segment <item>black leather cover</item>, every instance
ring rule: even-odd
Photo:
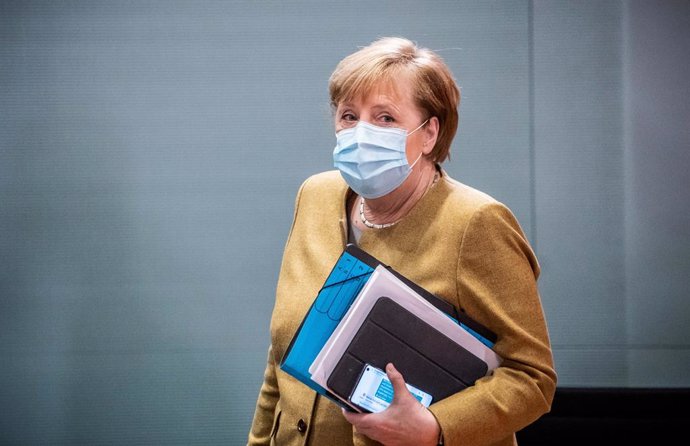
[[[363,368],[367,363],[383,370],[390,361],[401,372],[407,383],[423,391],[432,395],[432,404],[471,385],[478,379],[486,375],[488,370],[486,363],[410,312],[388,297],[383,296],[377,300],[327,381],[329,388],[339,396],[347,400],[355,386]]]

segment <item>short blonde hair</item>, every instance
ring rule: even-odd
[[[413,98],[417,106],[426,114],[426,118],[436,117],[439,121],[439,132],[435,146],[430,154],[432,161],[440,163],[449,157],[450,147],[458,127],[458,109],[460,101],[460,92],[450,70],[443,60],[434,52],[426,48],[418,48],[416,44],[407,39],[395,37],[384,37],[346,57],[337,66],[329,79],[329,89],[331,105],[334,109],[342,102],[349,101],[356,97],[368,94],[382,82],[389,82],[394,84],[401,74],[407,74],[412,82]]]

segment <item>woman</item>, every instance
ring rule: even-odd
[[[548,334],[536,283],[539,265],[517,221],[506,207],[489,196],[449,178],[439,165],[447,159],[458,121],[459,91],[447,66],[436,54],[401,38],[383,38],[343,59],[333,73],[329,85],[337,142],[333,153],[336,170],[307,178],[297,195],[294,219],[284,252],[271,324],[271,347],[248,444],[308,445],[438,445],[513,445],[516,433],[550,409],[556,382]],[[503,359],[501,366],[472,386],[425,408],[405,390],[404,378],[391,363],[385,368],[394,388],[395,399],[388,409],[378,414],[346,413],[279,369],[279,363],[308,308],[347,242],[352,242],[428,290],[446,300],[499,335],[494,349]]]

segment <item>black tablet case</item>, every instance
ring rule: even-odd
[[[480,335],[491,343],[497,342],[497,335],[481,324],[475,321],[462,311],[458,311],[453,305],[436,296],[401,274],[394,269],[380,261],[354,244],[346,244],[345,251],[349,253],[374,269],[379,265],[383,266],[404,283],[426,300],[437,308]]]
[[[389,298],[384,296],[377,300],[329,377],[327,383],[332,392],[348,401],[365,364],[370,364],[383,370],[388,362],[392,362],[402,374],[406,382],[432,395],[432,404],[471,385],[478,379],[486,375],[489,368],[485,362]]]

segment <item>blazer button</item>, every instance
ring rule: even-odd
[[[307,425],[303,419],[300,419],[297,424],[297,429],[300,433],[304,433],[306,431],[307,427]]]

